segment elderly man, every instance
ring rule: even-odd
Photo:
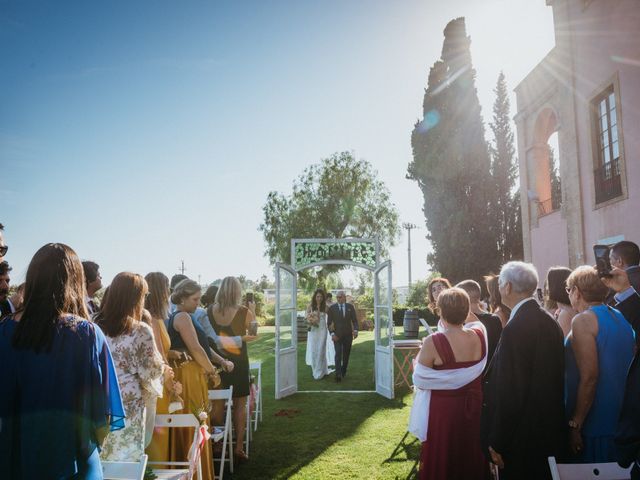
[[[567,439],[564,408],[564,351],[562,331],[554,319],[541,308],[533,296],[538,284],[538,276],[534,265],[521,262],[509,262],[502,267],[499,279],[499,288],[503,303],[511,309],[511,315],[502,333],[500,341],[485,377],[481,433],[482,442],[490,460],[500,468],[500,479],[541,479],[550,478],[547,457],[563,455]]]
[[[0,262],[0,317],[14,313],[14,309],[12,305],[9,300],[10,273],[12,269],[6,260],[5,261]]]
[[[332,305],[328,311],[328,319],[327,326],[335,347],[335,354],[336,382],[340,382],[346,375],[352,343],[358,334],[358,325],[355,308],[352,304],[346,303],[346,296],[344,291],[337,292],[337,303]]]

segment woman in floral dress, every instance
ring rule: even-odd
[[[105,440],[101,454],[102,460],[119,461],[138,461],[143,454],[145,434],[144,430],[146,414],[145,405],[151,397],[156,398],[163,395],[163,375],[169,380],[174,373],[164,362],[155,344],[152,328],[141,321],[144,298],[148,289],[146,282],[140,275],[126,272],[117,275],[110,286],[108,298],[96,320],[107,336],[107,340],[115,363],[126,416],[126,427],[122,430],[110,433]]]

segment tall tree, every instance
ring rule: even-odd
[[[307,168],[294,182],[292,195],[271,191],[263,208],[264,220],[260,227],[267,245],[266,254],[272,263],[279,261],[290,263],[290,242],[292,238],[316,238],[379,237],[383,255],[394,245],[399,234],[398,213],[390,198],[390,192],[367,161],[356,160],[351,152],[340,152]],[[322,268],[318,273],[322,282],[327,274],[338,270],[342,267]]]
[[[451,279],[478,278],[496,267],[498,260],[490,226],[489,205],[491,186],[489,149],[484,136],[484,127],[475,85],[475,72],[472,65],[464,18],[457,18],[445,27],[441,59],[434,64],[430,71],[423,104],[423,120],[416,123],[412,134],[413,162],[409,165],[408,177],[417,181],[423,193],[425,219],[434,252],[427,259],[432,267]]]
[[[514,137],[511,127],[510,114],[510,104],[504,72],[500,72],[494,91],[496,97],[493,107],[493,120],[490,125],[494,139],[491,148],[491,176],[493,181],[494,189],[490,204],[490,220],[500,265],[513,259],[522,259],[523,255],[522,244],[522,234],[520,220],[520,207],[519,194],[514,191],[518,173],[515,156]]]

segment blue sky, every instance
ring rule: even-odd
[[[270,189],[289,192],[294,178],[307,166],[337,151],[349,150],[371,162],[387,185],[404,221],[424,225],[421,192],[404,174],[411,159],[410,132],[420,115],[428,69],[439,56],[446,22],[465,15],[484,118],[489,118],[496,78],[502,68],[511,89],[554,47],[552,15],[544,0],[360,1],[223,2],[207,1],[12,2],[0,0],[0,202],[14,280],[20,281],[35,250],[48,241],[69,243],[82,258],[98,261],[107,282],[119,271],[175,273],[184,258],[187,274],[206,283],[222,276],[244,274],[252,278],[271,273],[259,227],[262,206]],[[412,232],[413,279],[427,276],[425,229]],[[407,284],[406,237],[392,251],[395,285]]]

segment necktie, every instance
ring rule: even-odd
[[[343,319],[345,316],[345,311],[344,304],[339,305],[341,306],[341,312]]]

